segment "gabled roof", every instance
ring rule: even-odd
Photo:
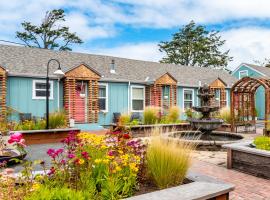
[[[261,75],[264,76],[270,77],[270,68],[263,66],[253,64],[245,63],[241,63],[233,72],[233,73],[237,71],[241,66],[245,66],[255,71]]]
[[[0,66],[5,67],[8,71],[10,76],[15,76],[46,77],[46,66],[49,59],[54,58],[60,61],[63,71],[68,71],[75,66],[78,66],[83,63],[100,74],[102,76],[100,80],[107,81],[127,81],[139,83],[146,83],[146,78],[151,81],[154,81],[166,73],[168,73],[176,79],[179,85],[188,86],[198,86],[200,81],[203,84],[209,84],[219,77],[226,82],[227,86],[231,87],[233,83],[237,81],[237,79],[226,72],[222,70],[205,68],[194,67],[145,61],[135,60],[123,58],[108,56],[80,53],[60,51],[56,51],[34,48],[6,45],[0,45]],[[110,73],[110,64],[113,58],[115,61],[115,69],[116,73]],[[52,78],[53,67],[57,66],[51,66],[50,73]]]

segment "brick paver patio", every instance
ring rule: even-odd
[[[195,173],[196,172],[216,178],[225,182],[231,183],[235,185],[235,190],[231,193],[230,198],[230,199],[235,200],[270,200],[270,180],[259,178],[233,170],[229,170],[224,167],[222,167],[209,163],[203,161],[195,160],[193,162],[192,169]]]

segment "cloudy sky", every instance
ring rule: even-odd
[[[229,66],[232,69],[236,67],[242,62],[247,62],[252,63],[256,60],[262,60],[265,58],[270,58],[270,0],[176,0],[71,0],[0,0],[0,39],[19,42],[15,37],[15,31],[21,30],[20,23],[23,21],[30,21],[36,24],[40,23],[46,11],[52,9],[61,8],[66,11],[66,22],[70,27],[72,31],[76,32],[83,39],[84,44],[77,46],[73,46],[73,51],[84,52],[155,61],[159,61],[163,54],[158,51],[157,44],[161,41],[170,40],[172,34],[191,20],[206,26],[208,30],[218,30],[222,36],[227,41],[224,49],[230,49],[230,52],[234,59]]]

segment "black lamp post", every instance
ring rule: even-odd
[[[46,129],[49,129],[49,95],[50,97],[49,92],[49,66],[51,62],[51,61],[55,61],[58,65],[58,69],[53,73],[59,78],[63,77],[65,75],[63,71],[61,69],[60,62],[58,60],[54,59],[50,59],[47,64],[47,68],[46,85]]]

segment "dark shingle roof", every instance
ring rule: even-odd
[[[212,69],[184,66],[169,64],[163,64],[155,62],[144,61],[108,56],[72,52],[56,51],[16,46],[0,45],[0,66],[1,66],[7,69],[10,75],[27,76],[46,76],[46,65],[49,59],[54,58],[60,61],[63,71],[67,71],[72,68],[84,63],[98,72],[102,75],[102,80],[139,82],[144,82],[148,76],[148,80],[153,81],[168,72],[177,80],[179,85],[192,86],[198,86],[200,80],[202,84],[206,83],[209,84],[219,77],[230,87],[237,80],[225,71]],[[116,73],[114,74],[110,73],[110,64],[112,59],[115,59],[116,69]]]
[[[270,77],[270,68],[269,67],[261,66],[253,64],[243,63],[243,64],[252,68],[256,70],[269,77]]]

